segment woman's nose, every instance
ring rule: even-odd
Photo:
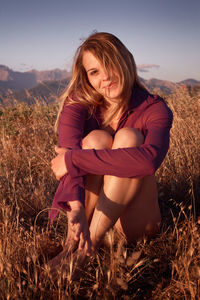
[[[102,70],[102,80],[109,80],[109,76],[106,70]]]

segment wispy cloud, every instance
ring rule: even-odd
[[[30,65],[24,63],[20,63],[18,67],[18,70],[22,72],[29,71],[30,70],[34,68],[32,67],[34,66]]]
[[[159,69],[157,68],[160,68],[160,65],[154,64],[141,64],[136,66],[138,67],[137,68],[139,72],[149,72],[149,69],[155,68]]]

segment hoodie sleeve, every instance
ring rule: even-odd
[[[86,117],[87,111],[83,105],[79,104],[72,104],[64,106],[60,116],[58,134],[59,132],[58,143],[59,147],[63,147],[68,149],[72,149],[76,150],[81,149],[82,140],[84,131],[84,125]],[[51,221],[57,216],[59,209],[69,210],[68,201],[79,200],[84,205],[85,194],[84,189],[84,176],[79,176],[74,178],[69,174],[64,175],[60,181],[54,197],[51,209],[49,216]]]
[[[145,140],[143,145],[137,147],[113,149],[97,150],[93,149],[91,150],[84,150],[76,149],[68,151],[65,156],[65,160],[69,173],[72,178],[76,178],[84,174],[89,173],[101,175],[113,175],[118,177],[141,178],[154,173],[161,164],[165,157],[169,147],[169,140],[170,130],[172,123],[173,116],[171,111],[162,100],[151,105],[144,111],[142,119],[143,124],[142,127],[145,133]]]

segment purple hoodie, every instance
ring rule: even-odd
[[[152,95],[145,91],[136,87],[133,90],[129,107],[127,111],[121,116],[115,134],[120,128],[127,127],[135,128],[143,134],[145,141],[141,146],[129,148],[95,150],[95,149],[84,150],[81,148],[82,140],[90,131],[97,129],[102,129],[102,122],[98,107],[91,117],[88,110],[83,104],[77,103],[78,104],[65,105],[61,113],[59,124],[59,147],[69,148],[65,155],[65,162],[69,173],[64,176],[61,179],[54,198],[49,216],[52,221],[57,215],[59,209],[69,210],[68,201],[79,200],[84,204],[85,193],[84,189],[85,177],[87,173],[102,175],[111,175],[128,178],[141,178],[155,173],[155,172],[161,164],[165,157],[169,147],[169,135],[172,124],[173,116],[171,111],[160,96]]]

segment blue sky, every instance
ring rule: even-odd
[[[25,71],[33,69],[43,70],[57,68],[69,70],[72,62],[75,50],[86,37],[95,30],[109,32],[118,36],[133,54],[138,66],[138,72],[140,76],[147,79],[152,78],[174,81],[179,81],[189,78],[200,80],[200,0],[194,0],[89,0],[0,0],[0,63],[18,71]]]

